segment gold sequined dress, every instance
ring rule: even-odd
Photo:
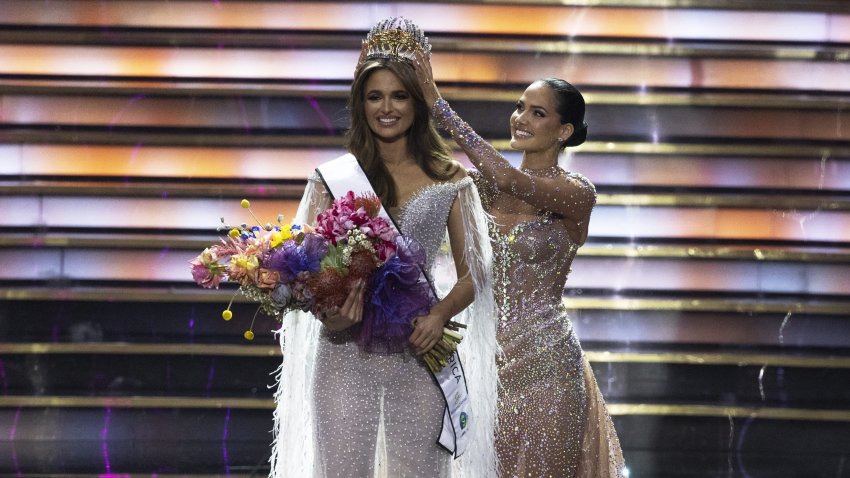
[[[562,294],[572,262],[580,245],[571,235],[567,223],[559,213],[534,207],[521,197],[535,191],[499,191],[494,178],[501,168],[513,167],[453,112],[442,99],[434,107],[435,118],[463,148],[481,171],[473,175],[480,192],[485,209],[494,217],[490,229],[494,259],[494,293],[499,311],[497,338],[504,352],[499,362],[500,391],[497,448],[503,477],[547,477],[572,478],[621,477],[624,466],[619,441],[592,371],[584,355],[562,301]],[[557,166],[543,170],[522,170],[531,178],[562,179],[563,189],[551,191],[564,204],[587,208],[588,213],[595,200],[595,190],[591,182],[579,174],[566,172]]]

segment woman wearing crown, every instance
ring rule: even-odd
[[[414,24],[400,17],[379,22],[366,37],[349,98],[351,122],[346,145],[350,153],[320,166],[308,182],[295,222],[309,223],[336,198],[348,191],[376,193],[388,217],[402,235],[418,243],[426,255],[422,278],[436,291],[434,305],[412,321],[409,345],[400,353],[375,353],[356,339],[365,313],[378,305],[365,283],[353,287],[343,305],[315,318],[303,313],[290,313],[283,321],[281,340],[284,357],[276,393],[275,438],[271,459],[272,477],[368,477],[377,475],[395,477],[495,476],[496,365],[495,312],[489,268],[491,253],[483,210],[476,190],[462,166],[450,159],[449,151],[430,122],[430,110],[411,62],[417,56],[424,58],[431,54],[428,40]],[[459,350],[439,372],[432,373],[418,356],[435,346],[448,320],[470,324]]]
[[[476,167],[475,177],[486,210],[494,217],[490,229],[493,247],[495,295],[499,310],[498,341],[504,352],[499,361],[500,390],[497,447],[502,476],[583,478],[622,477],[623,461],[618,439],[595,379],[560,299],[575,253],[587,237],[589,216],[597,198],[590,180],[579,174],[565,171],[558,166],[558,154],[567,146],[581,145],[587,134],[584,99],[577,89],[565,81],[552,78],[536,81],[523,92],[510,119],[512,148],[523,151],[521,168],[515,168],[451,109],[434,84],[429,58],[419,55],[415,64],[436,122],[449,132]]]

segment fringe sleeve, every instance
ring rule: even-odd
[[[472,179],[474,184],[477,189],[480,196],[482,206],[485,211],[489,211],[493,204],[500,194],[496,185],[485,177],[479,170],[471,169],[466,172]]]
[[[276,383],[273,440],[270,461],[270,478],[281,478],[313,476],[314,442],[313,421],[310,399],[317,341],[320,327],[319,322],[311,314],[300,312],[290,312],[283,317],[281,328],[278,332],[283,360],[276,372]],[[332,199],[315,172],[309,179],[293,222],[297,224],[314,223],[317,215],[331,205]]]
[[[466,452],[454,462],[452,477],[479,477],[486,478],[498,476],[498,463],[495,446],[495,440],[498,417],[497,410],[498,375],[495,359],[500,352],[496,339],[497,314],[493,294],[491,269],[492,253],[487,224],[489,219],[482,208],[477,189],[472,184],[472,180],[460,181],[458,194],[464,226],[464,258],[475,287],[475,301],[454,319],[468,325],[460,348],[473,414],[471,436]]]

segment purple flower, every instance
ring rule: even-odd
[[[429,284],[423,276],[421,268],[425,260],[425,253],[419,242],[400,236],[396,240],[397,254],[391,258],[377,270],[370,286],[371,293],[364,311],[358,343],[368,352],[395,353],[403,351],[412,330],[412,320],[418,316],[427,314],[435,299]]]
[[[292,282],[300,272],[319,272],[321,259],[326,255],[328,248],[327,240],[315,234],[306,234],[300,245],[294,240],[288,240],[281,247],[270,252],[263,263],[268,269],[278,271],[285,282]]]
[[[414,239],[398,235],[395,240],[396,255],[400,257],[401,262],[412,265],[416,265],[424,267],[426,258],[425,251],[419,242]]]

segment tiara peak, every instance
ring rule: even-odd
[[[381,58],[412,63],[415,59],[416,52],[422,52],[429,57],[431,49],[428,39],[417,25],[404,17],[394,17],[380,21],[374,25],[366,37],[367,49],[366,59]]]

